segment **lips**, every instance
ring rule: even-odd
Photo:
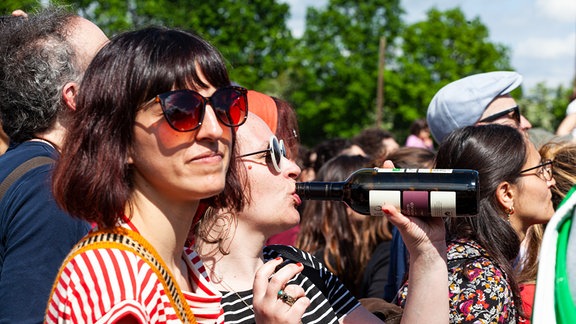
[[[209,151],[198,155],[193,158],[192,157],[192,161],[202,160],[215,158],[216,157],[223,158],[224,154],[221,152]]]
[[[295,201],[295,205],[298,206],[300,206],[302,202],[301,199],[298,194],[294,193],[292,195]]]

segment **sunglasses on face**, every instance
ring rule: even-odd
[[[179,132],[186,132],[195,130],[201,126],[205,113],[207,104],[211,104],[217,118],[222,124],[231,127],[236,127],[241,125],[245,122],[248,113],[247,92],[245,88],[233,86],[229,86],[217,89],[212,96],[207,98],[195,91],[186,89],[171,91],[157,95],[154,99],[154,103],[160,103],[165,118],[170,126],[175,130]]]
[[[511,113],[513,114],[509,117],[513,119],[519,126],[521,122],[521,117],[520,113],[519,106],[515,106],[515,107],[510,108],[491,115],[478,121],[478,122],[489,123],[499,119],[507,116]]]
[[[540,178],[545,181],[551,181],[553,177],[553,161],[551,160],[544,160],[543,162],[536,166],[520,171],[520,174],[533,170],[538,169],[537,173],[532,173],[532,175],[536,175]]]
[[[283,140],[278,141],[277,137],[273,134],[270,139],[269,146],[267,149],[245,154],[238,156],[240,158],[265,153],[266,158],[266,162],[268,165],[273,167],[276,172],[281,173],[281,161],[282,157],[287,157],[286,152]]]

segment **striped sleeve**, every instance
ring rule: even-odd
[[[311,298],[313,305],[316,301],[320,305],[327,303],[334,313],[340,318],[348,314],[360,305],[360,303],[335,275],[326,268],[322,262],[309,253],[291,246],[283,246],[283,249],[289,249],[291,252],[289,257],[294,262],[300,262],[306,267],[302,273],[304,278],[299,279],[301,282],[309,282],[308,285],[314,286],[322,296],[314,293],[316,290],[309,286],[301,284],[305,289],[307,297]],[[274,250],[274,245],[264,248],[264,255],[266,260],[281,256],[285,259],[289,258]],[[326,301],[320,302],[324,297]]]
[[[148,264],[137,255],[128,251],[111,248],[99,248],[85,251],[76,255],[66,263],[55,283],[54,289],[48,304],[46,319],[46,323],[101,323],[118,320],[127,317],[132,317],[143,323],[180,323],[179,318],[168,297],[161,282],[154,271]],[[211,323],[215,322],[212,318]]]

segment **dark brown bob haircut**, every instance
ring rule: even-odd
[[[176,89],[204,89],[210,86],[220,88],[231,84],[223,58],[217,49],[199,36],[186,31],[157,27],[123,33],[115,37],[99,51],[87,69],[77,99],[77,107],[53,178],[53,189],[56,200],[63,209],[74,216],[96,224],[101,228],[115,227],[124,214],[133,190],[133,175],[126,158],[134,143],[135,118],[141,106],[159,94]],[[241,206],[243,198],[238,185],[227,185],[229,192],[216,200],[208,200],[211,205]],[[230,163],[226,182],[237,182],[236,163]],[[234,128],[231,156],[235,154],[235,133]],[[200,72],[207,82],[201,81]]]

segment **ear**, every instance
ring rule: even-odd
[[[127,153],[126,154],[126,162],[129,166],[130,165],[134,163],[134,157],[133,159],[134,154],[132,148],[129,148]]]
[[[507,210],[514,206],[514,199],[516,195],[516,187],[508,182],[504,181],[497,186],[496,192],[496,196],[497,200],[501,205],[503,210]]]
[[[67,107],[74,111],[76,110],[76,97],[78,93],[79,88],[79,84],[75,82],[69,82],[63,87],[62,94],[62,98]]]

